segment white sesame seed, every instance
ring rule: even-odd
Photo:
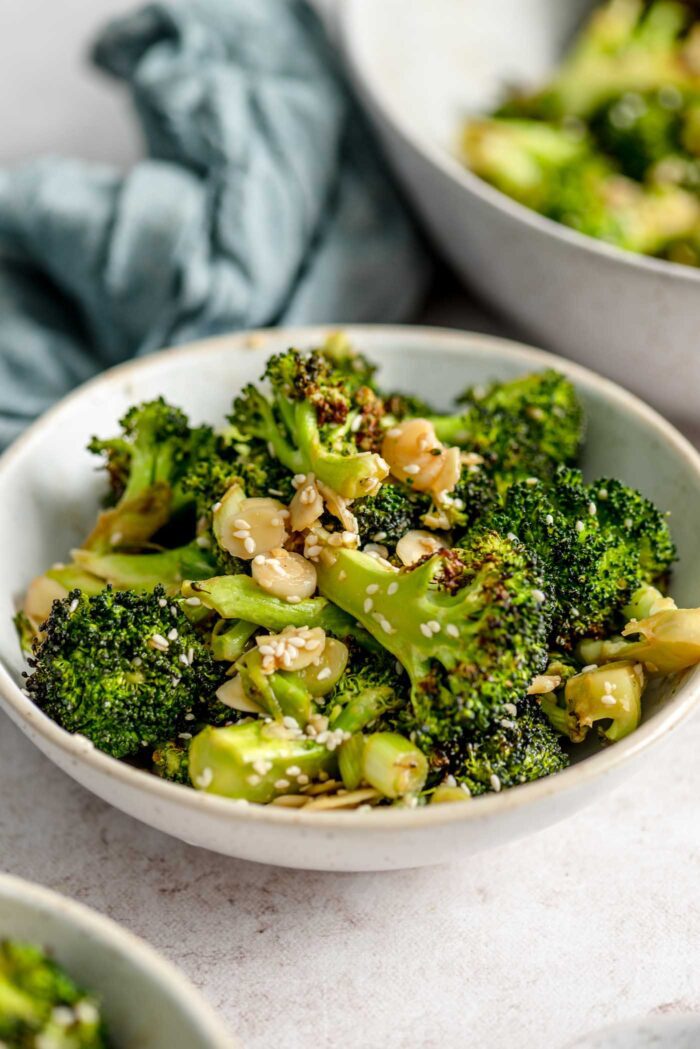
[[[286,602],[290,604],[296,604],[301,603],[302,599],[299,595],[286,595]]]
[[[547,514],[545,518],[545,523],[549,526],[553,525],[554,522],[554,518],[552,514]]]
[[[628,518],[625,519],[624,524],[626,528],[631,529],[633,524],[633,523],[632,519],[628,517]]]
[[[192,596],[185,599],[186,604],[192,607],[196,607],[200,606],[202,602],[200,598],[195,596]]]
[[[79,598],[74,598],[70,603],[68,611],[72,613],[77,609],[79,602]]]
[[[430,627],[427,623],[420,623],[420,629],[421,633],[427,638],[432,638],[432,631]]]
[[[167,633],[167,639],[171,641],[176,639],[178,636],[178,630],[174,627]]]
[[[178,738],[186,740],[192,739],[192,733],[186,732],[182,732],[178,734]]]
[[[250,532],[249,529],[240,529],[233,532],[233,537],[243,540],[250,536]]]
[[[216,513],[221,507],[222,506],[222,502],[220,501],[216,501],[212,506],[212,512]]]
[[[510,703],[505,703],[503,707],[504,711],[512,715],[517,715],[517,705]]]
[[[196,786],[206,789],[212,782],[214,778],[212,768],[207,767],[202,770],[202,772],[195,780]]]
[[[448,635],[453,638],[459,638],[459,631],[458,627],[454,624],[448,624],[445,629]]]
[[[256,786],[260,784],[262,778],[257,774],[253,773],[247,776],[247,782],[252,786]]]
[[[162,597],[158,599],[158,605],[161,607],[165,607],[167,604],[167,599],[166,599]]]
[[[584,530],[585,526],[583,521],[579,520],[577,520],[575,524],[576,531],[580,533]]]
[[[185,720],[187,721],[191,721],[195,720],[195,716],[193,713],[189,712],[185,715]]]
[[[385,435],[391,438],[396,438],[400,436],[402,432],[401,428],[397,427],[393,427],[387,431]]]
[[[492,788],[495,792],[499,792],[501,789],[501,782],[499,777],[495,773],[490,776],[490,784]]]
[[[247,553],[254,553],[256,548],[256,543],[254,539],[250,536],[244,540],[244,548]]]
[[[295,765],[290,765],[286,770],[286,774],[293,777],[297,776],[301,773],[301,769]]]
[[[275,789],[282,790],[289,788],[290,784],[289,780],[285,778],[279,778],[274,784]]]
[[[532,476],[527,478],[526,479],[525,483],[529,485],[537,485],[538,483],[538,478]]]
[[[387,589],[387,594],[390,596],[394,595],[398,591],[399,587],[397,582],[392,582]]]
[[[309,783],[309,776],[304,773],[300,773],[297,777],[297,781],[301,786],[305,785]]]
[[[532,594],[535,601],[539,604],[545,603],[546,596],[542,590],[538,589],[533,589]]]
[[[379,584],[373,583],[368,585],[367,586],[365,591],[368,595],[372,595],[378,592],[379,588]]]
[[[604,705],[611,706],[616,704],[616,700],[614,696],[606,693],[601,697],[601,701]]]
[[[189,664],[187,657],[184,653],[181,653],[178,658],[180,663],[184,665],[184,666],[188,666]]]
[[[367,597],[365,600],[363,605],[363,609],[365,613],[369,613],[373,607],[373,602],[372,598]]]
[[[327,680],[331,675],[331,667],[324,667],[317,675],[317,680],[320,681]]]
[[[360,428],[362,424],[363,418],[361,414],[358,414],[352,421],[350,428],[351,432],[356,433]]]
[[[169,648],[169,643],[166,638],[162,635],[157,633],[152,636],[150,640],[153,645],[160,648],[165,649]]]
[[[595,503],[591,501],[588,505],[588,512],[590,516],[595,516],[597,512],[597,507]]]
[[[435,634],[439,632],[441,628],[440,622],[433,620],[428,622],[428,626],[429,626],[433,634]]]
[[[404,466],[404,473],[410,476],[416,476],[420,471],[420,465],[414,463]]]

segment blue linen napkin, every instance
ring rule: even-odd
[[[93,56],[98,66],[129,85],[145,139],[147,157],[127,173],[75,160],[49,157],[0,174],[0,448],[71,387],[106,367],[162,347],[211,334],[278,323],[392,321],[408,317],[425,291],[431,267],[355,103],[351,100],[316,15],[302,0],[181,0],[172,4],[153,4],[109,24],[98,38]]]

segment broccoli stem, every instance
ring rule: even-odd
[[[212,573],[212,562],[195,541],[180,548],[155,553],[137,554],[103,554],[83,549],[73,551],[74,560],[80,568],[117,587],[141,590],[151,589],[159,583],[169,587],[177,586],[184,578],[205,579]]]
[[[230,622],[221,619],[213,629],[211,639],[211,649],[214,660],[233,663],[242,656],[249,640],[258,628],[257,624],[241,620]]]
[[[362,782],[364,771],[364,755],[365,737],[359,731],[340,745],[338,753],[338,762],[340,774],[344,785],[348,790],[356,790]]]
[[[215,794],[265,804],[282,794],[299,793],[305,783],[318,779],[320,773],[335,774],[338,758],[324,746],[306,737],[289,737],[280,735],[278,727],[261,721],[251,721],[221,728],[207,727],[193,739],[190,746],[189,767],[191,781],[196,788]]]
[[[637,589],[633,595],[628,605],[623,608],[623,614],[628,621],[646,618],[656,612],[666,608],[677,608],[676,603],[672,598],[664,596],[657,588],[650,584],[646,584]]]
[[[420,791],[424,785],[427,777],[428,767],[427,759],[421,750],[399,733],[382,732],[372,734],[364,739],[362,770],[362,778],[386,797],[396,799]]]
[[[337,715],[331,717],[331,728],[353,733],[358,732],[370,725],[386,712],[399,705],[400,701],[393,689],[388,686],[379,686],[374,688],[368,688],[350,700],[340,711]]]
[[[245,620],[277,633],[288,626],[320,627],[328,632],[340,637],[357,635],[358,631],[354,620],[324,598],[308,598],[294,605],[267,593],[248,575],[214,577],[197,581],[185,581],[181,587],[184,597],[195,596],[225,619]]]
[[[471,798],[470,792],[459,786],[451,786],[447,784],[440,784],[434,791],[430,797],[430,804],[437,804],[469,801]]]

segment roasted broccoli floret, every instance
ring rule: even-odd
[[[33,944],[14,940],[0,941],[0,1041],[10,1049],[46,1049],[50,1046],[59,1049],[108,1049],[108,1036],[96,999],[84,991],[39,947]]]
[[[421,515],[429,511],[431,504],[431,498],[424,493],[412,492],[404,485],[392,483],[384,483],[376,494],[356,501],[352,508],[357,522],[361,543],[372,541],[393,546],[409,530],[421,527]]]
[[[521,482],[509,489],[503,510],[492,516],[493,527],[514,535],[540,558],[553,590],[555,643],[568,648],[582,635],[602,636],[610,632],[621,619],[624,607],[641,584],[665,581],[675,558],[675,550],[665,517],[640,493],[615,480],[602,479],[586,486],[579,471],[561,468],[551,484]]]
[[[672,0],[610,0],[595,11],[578,35],[571,50],[545,88],[534,93],[517,95],[500,110],[509,116],[524,115],[547,119],[574,116],[586,119],[608,100],[633,92],[675,88],[679,90],[696,87],[698,83],[697,66],[692,57],[693,40],[683,36],[690,19],[690,7]]]
[[[389,471],[384,461],[375,453],[358,450],[353,428],[371,408],[374,396],[366,383],[365,366],[356,371],[343,362],[341,367],[331,354],[318,351],[307,355],[291,349],[270,359],[263,377],[269,384],[271,392],[269,399],[255,386],[249,385],[234,403],[231,421],[244,439],[258,438],[288,470],[296,474],[312,473],[342,497],[352,499],[374,493]]]
[[[464,408],[459,414],[431,417],[437,437],[446,444],[457,445],[472,453],[473,463],[462,476],[459,486],[465,486],[463,497],[466,501],[474,501],[474,488],[478,483],[476,472],[480,468],[495,481],[501,493],[514,481],[531,477],[550,478],[559,464],[571,465],[576,462],[583,437],[583,411],[572,382],[552,369],[530,374],[508,381],[493,383],[486,388],[473,387],[465,391],[459,399]],[[489,498],[487,490],[477,500],[480,512],[484,511]]]
[[[184,474],[194,459],[208,450],[212,432],[207,426],[194,431],[183,412],[159,398],[130,408],[121,421],[122,433],[117,437],[102,440],[94,437],[89,447],[91,451],[105,457],[116,505],[99,515],[97,525],[83,545],[96,551],[107,551],[114,547],[142,547],[167,523],[175,509],[187,500],[183,497],[179,486]]]
[[[645,254],[658,254],[678,239],[693,236],[700,220],[700,205],[695,195],[673,185],[642,185],[622,175],[613,161],[594,151],[591,141],[567,130],[533,121],[515,121],[492,118],[470,122],[463,139],[465,161],[475,173],[521,203],[560,223],[624,249]]]
[[[624,175],[639,181],[644,180],[651,168],[670,155],[683,153],[683,96],[675,89],[666,87],[643,95],[635,92],[629,92],[604,104],[592,117],[590,123],[591,132],[600,149],[614,157]]]
[[[548,616],[541,575],[524,547],[491,531],[473,536],[467,549],[443,550],[401,573],[392,571],[367,554],[340,549],[318,571],[320,592],[358,620],[402,664],[410,677],[414,742],[430,750],[434,764],[449,761],[459,750],[464,736],[489,728],[545,665]]]
[[[471,795],[478,795],[488,791],[497,791],[535,780],[562,770],[569,764],[569,757],[561,747],[560,738],[534,700],[528,699],[513,718],[505,719],[491,732],[466,744],[463,758],[456,767],[454,774],[458,784],[466,787]]]
[[[84,735],[100,749],[116,757],[126,757],[171,738],[187,725],[187,716],[200,712],[223,678],[206,645],[177,604],[168,599],[162,586],[149,593],[116,591],[109,587],[89,598],[76,591],[55,604],[30,662],[33,670],[26,680],[26,690],[37,705],[67,731]]]

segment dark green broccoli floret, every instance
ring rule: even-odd
[[[26,688],[31,698],[50,717],[69,732],[83,734],[99,748],[115,757],[124,757],[172,737],[187,724],[187,714],[199,711],[223,678],[208,649],[179,606],[168,600],[162,586],[150,593],[120,592],[109,587],[89,598],[73,590],[65,600],[55,602],[41,641],[36,644]]]
[[[374,541],[394,545],[409,530],[422,527],[421,516],[429,510],[431,505],[430,497],[423,493],[415,493],[402,484],[384,483],[376,495],[357,500],[352,507],[358,526],[358,530],[361,542]]]
[[[465,745],[464,758],[456,766],[455,777],[459,784],[464,784],[473,796],[489,791],[497,791],[535,780],[562,770],[569,764],[569,757],[562,749],[559,735],[552,727],[535,700],[527,700],[512,718],[503,720],[492,732]]]
[[[661,89],[644,95],[637,93],[628,93],[619,98],[607,102],[592,116],[590,124],[591,131],[598,145],[603,151],[613,156],[626,176],[642,181],[651,167],[669,155],[682,152],[683,117],[682,113],[683,99],[679,91]]]
[[[100,514],[96,527],[83,545],[94,550],[105,551],[115,547],[142,547],[167,522],[183,500],[179,486],[183,476],[193,460],[208,451],[211,440],[211,431],[207,426],[193,431],[190,427],[187,418],[181,410],[168,404],[161,398],[132,407],[121,420],[122,433],[116,437],[102,440],[94,437],[89,446],[90,451],[104,456],[116,505]]]
[[[266,397],[256,386],[249,385],[235,401],[231,421],[244,439],[258,438],[286,468],[294,473],[313,473],[323,482],[343,497],[352,499],[375,492],[389,470],[377,454],[358,450],[353,425],[360,425],[364,414],[373,411],[374,396],[366,383],[366,369],[363,364],[356,373],[345,361],[340,368],[332,355],[319,351],[306,355],[292,349],[269,359],[263,378],[271,387],[271,398]]]
[[[471,538],[468,550],[443,550],[408,569],[396,573],[365,553],[338,548],[333,564],[318,566],[320,592],[356,618],[404,666],[410,678],[415,742],[429,750],[434,763],[448,760],[458,753],[463,736],[475,731],[483,731],[504,715],[504,707],[519,697],[546,662],[549,625],[541,576],[524,547],[491,531]]]
[[[664,581],[676,556],[665,517],[640,493],[615,480],[602,479],[590,485],[585,484],[579,471],[562,468],[550,485],[518,483],[508,491],[503,511],[493,516],[493,526],[515,535],[540,557],[553,588],[556,643],[568,646],[581,635],[600,636],[609,632],[619,622],[624,607],[641,584]]]
[[[409,680],[394,657],[384,650],[370,653],[356,645],[352,645],[348,667],[329,697],[326,709],[333,727],[354,733],[369,727],[384,731],[397,728],[395,719],[398,708],[407,706],[410,686]]]
[[[0,1042],[9,1049],[48,1049],[49,1045],[61,1049],[107,1049],[108,1037],[96,1000],[76,985],[72,979],[38,946],[20,941],[6,940],[0,942]]]
[[[514,481],[533,476],[545,478],[552,476],[559,464],[571,465],[576,462],[583,436],[583,412],[573,385],[566,377],[551,369],[543,372],[530,374],[509,381],[493,383],[486,389],[475,387],[469,389],[458,399],[465,409],[457,415],[433,417],[436,434],[445,444],[457,444],[474,454],[476,466],[483,459],[483,470],[494,479],[501,492]],[[462,480],[474,487],[479,481],[467,472]]]

